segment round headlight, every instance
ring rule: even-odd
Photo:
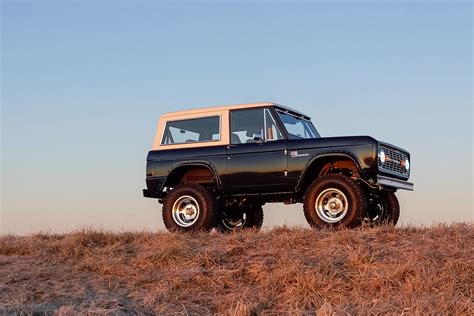
[[[381,163],[385,163],[386,159],[386,156],[384,151],[383,150],[382,148],[379,152],[379,159]]]
[[[405,168],[408,172],[410,168],[410,163],[408,157],[405,161]]]

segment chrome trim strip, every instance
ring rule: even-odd
[[[401,180],[378,175],[380,176],[377,176],[377,183],[382,186],[385,187],[400,189],[408,190],[413,191],[414,189],[414,185],[415,184]]]

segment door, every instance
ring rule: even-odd
[[[288,187],[287,170],[287,157],[286,153],[287,145],[287,141],[279,129],[270,111],[266,108],[254,108],[250,109],[235,110],[230,112],[230,144],[227,148],[226,153],[226,172],[223,180],[225,190],[235,193],[255,193],[282,192],[286,191]]]

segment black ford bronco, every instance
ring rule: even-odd
[[[407,181],[410,174],[410,156],[408,152],[391,144],[380,142],[369,136],[321,137],[308,116],[290,108],[274,103],[255,103],[205,108],[169,113],[160,117],[153,147],[147,156],[145,197],[154,198],[163,204],[163,221],[168,230],[190,231],[215,229],[234,230],[247,227],[260,228],[263,222],[263,204],[274,202],[282,202],[286,204],[303,203],[304,214],[311,227],[356,227],[363,224],[376,225],[383,223],[397,224],[400,208],[395,192],[399,189],[413,190],[413,184]]]

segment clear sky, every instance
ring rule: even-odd
[[[162,230],[161,209],[155,200],[143,198],[146,155],[152,142],[158,116],[163,112],[205,106],[260,101],[273,101],[299,109],[312,117],[321,135],[368,135],[407,148],[412,154],[412,179],[415,183],[415,192],[399,192],[402,208],[401,223],[424,224],[443,222],[473,221],[473,200],[472,5],[470,1],[414,1],[258,2],[220,2],[94,1],[1,1],[1,44],[2,170],[1,229],[3,233],[26,233],[42,230],[61,232],[89,225],[109,229]],[[301,205],[289,206],[271,204],[265,206],[265,225],[306,225]]]

